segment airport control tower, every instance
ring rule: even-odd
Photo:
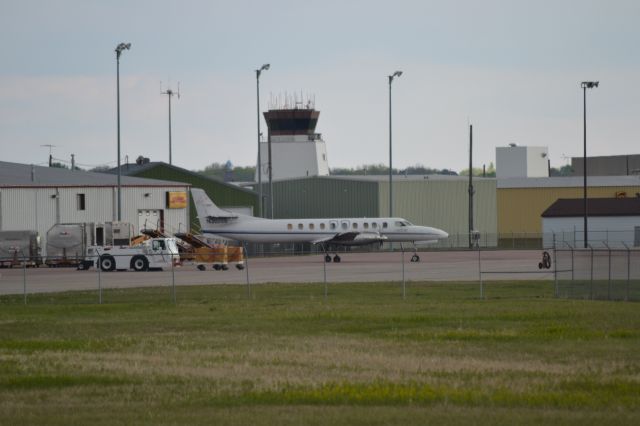
[[[269,155],[268,140],[271,140],[272,175],[273,179],[292,178],[310,176],[324,176],[329,175],[326,146],[321,134],[315,132],[316,126],[320,112],[314,109],[312,100],[305,103],[299,102],[286,102],[279,108],[270,108],[264,115],[268,128],[268,134],[266,139],[260,143],[262,165],[259,169],[262,173],[262,182],[268,181],[268,161]],[[258,177],[256,172],[256,182]]]

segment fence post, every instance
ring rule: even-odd
[[[604,245],[607,247],[608,251],[608,283],[607,300],[611,300],[611,249],[605,241]]]
[[[631,251],[630,249],[624,241],[623,244],[625,247],[627,251],[627,279],[625,297],[625,301],[628,301],[629,299],[630,276],[630,255]]]
[[[555,298],[558,298],[558,284],[557,269],[556,238],[555,233],[553,233],[553,249],[554,257],[553,261],[554,267],[554,279],[555,283],[554,286]]]
[[[478,269],[479,273],[480,291],[480,298],[483,299],[484,299],[483,287],[483,282],[481,266],[481,251],[479,246],[478,248]]]
[[[247,293],[247,297],[251,299],[251,290],[249,274],[249,256],[247,248],[246,242],[243,242],[243,246],[245,257],[245,269],[246,273]]]
[[[26,306],[27,302],[27,298],[26,281],[26,257],[23,250],[21,250],[22,254],[23,264],[23,289],[24,303]]]
[[[401,250],[402,270],[402,276],[403,296],[403,300],[406,299],[406,289],[405,272],[404,253],[404,248],[402,243],[400,243]]]
[[[324,298],[326,302],[328,295],[327,277],[326,264],[327,264],[325,251],[323,250],[322,260],[323,264],[323,268],[324,286]]]
[[[99,304],[102,304],[102,295],[101,274],[101,270],[100,259],[99,255],[97,255],[95,263],[97,271],[98,277],[98,288]]]
[[[594,255],[593,248],[589,243],[588,247],[591,249],[590,256],[590,299],[593,300],[593,269],[594,264],[593,266]]]
[[[172,295],[173,305],[177,304],[176,297],[175,276],[175,258],[173,254],[171,256],[171,264],[172,284]]]

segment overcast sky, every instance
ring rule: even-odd
[[[55,157],[67,160],[73,152],[79,165],[116,164],[116,63],[114,49],[119,42],[133,43],[121,58],[121,152],[132,160],[141,154],[157,161],[168,161],[167,97],[160,95],[160,84],[180,82],[181,98],[173,101],[173,163],[194,170],[215,162],[231,161],[237,165],[254,165],[257,157],[255,69],[268,61],[272,68],[261,76],[261,109],[267,108],[270,95],[297,92],[313,95],[320,117],[317,128],[326,142],[330,168],[388,162],[388,75],[399,69],[405,73],[393,83],[394,167],[418,165],[459,170],[467,166],[468,123],[473,123],[476,165],[495,161],[495,147],[510,144],[548,146],[553,166],[566,164],[565,156],[582,156],[582,80],[600,80],[600,88],[587,92],[589,155],[640,153],[640,140],[637,136],[640,111],[640,0],[525,1],[509,0],[459,1],[353,1],[347,0],[297,1],[68,1],[0,0],[0,160],[24,163],[46,163],[50,143]]]

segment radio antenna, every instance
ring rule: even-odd
[[[162,81],[160,84],[161,95],[167,95],[168,99],[168,120],[169,142],[169,164],[172,165],[172,130],[171,126],[172,122],[171,117],[171,98],[176,94],[179,100],[180,96],[180,82],[177,83],[177,91],[172,90],[170,87],[164,92],[162,90]]]

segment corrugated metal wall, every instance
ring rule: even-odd
[[[220,182],[186,171],[182,171],[178,168],[167,165],[160,164],[152,168],[130,175],[132,176],[188,183],[194,188],[200,188],[204,189],[215,204],[222,208],[227,207],[250,207],[255,215],[257,215],[258,209],[258,197],[256,193],[242,188],[237,188],[231,185]],[[190,202],[190,222],[198,229],[200,224],[197,220],[195,206],[192,199]]]
[[[0,201],[1,230],[37,230],[41,237],[43,250],[46,246],[46,233],[56,223],[104,222],[116,220],[116,189],[112,187],[92,187],[88,188],[74,187],[46,188],[0,188]],[[188,191],[188,187],[122,187],[122,221],[133,223],[136,234],[138,230],[138,210],[143,209],[163,210],[165,229],[172,232],[181,227],[183,230],[188,222],[188,209],[166,209],[166,191]],[[85,194],[85,210],[78,210],[77,194]]]
[[[402,217],[417,225],[433,226],[444,230],[450,234],[468,235],[468,213],[469,209],[468,198],[468,182],[464,180],[426,180],[422,181],[394,179],[394,216]],[[473,182],[476,192],[474,199],[474,228],[483,233],[495,234],[497,230],[496,189],[496,180],[478,180]],[[389,182],[380,182],[379,210],[382,216],[387,216],[389,211]]]
[[[550,188],[499,188],[497,192],[499,232],[503,234],[528,232],[526,233],[542,233],[542,224],[541,213],[559,198],[583,198],[583,188],[579,187],[561,188]],[[633,187],[588,187],[588,197],[602,198],[615,197],[617,192],[626,192],[628,196],[633,196],[640,191],[640,186]]]
[[[274,202],[275,218],[319,218],[342,217],[378,217],[378,184],[374,182],[367,182],[341,179],[314,177],[274,182]],[[268,195],[269,186],[263,183],[264,194]],[[269,202],[267,197],[265,213],[269,211]]]

